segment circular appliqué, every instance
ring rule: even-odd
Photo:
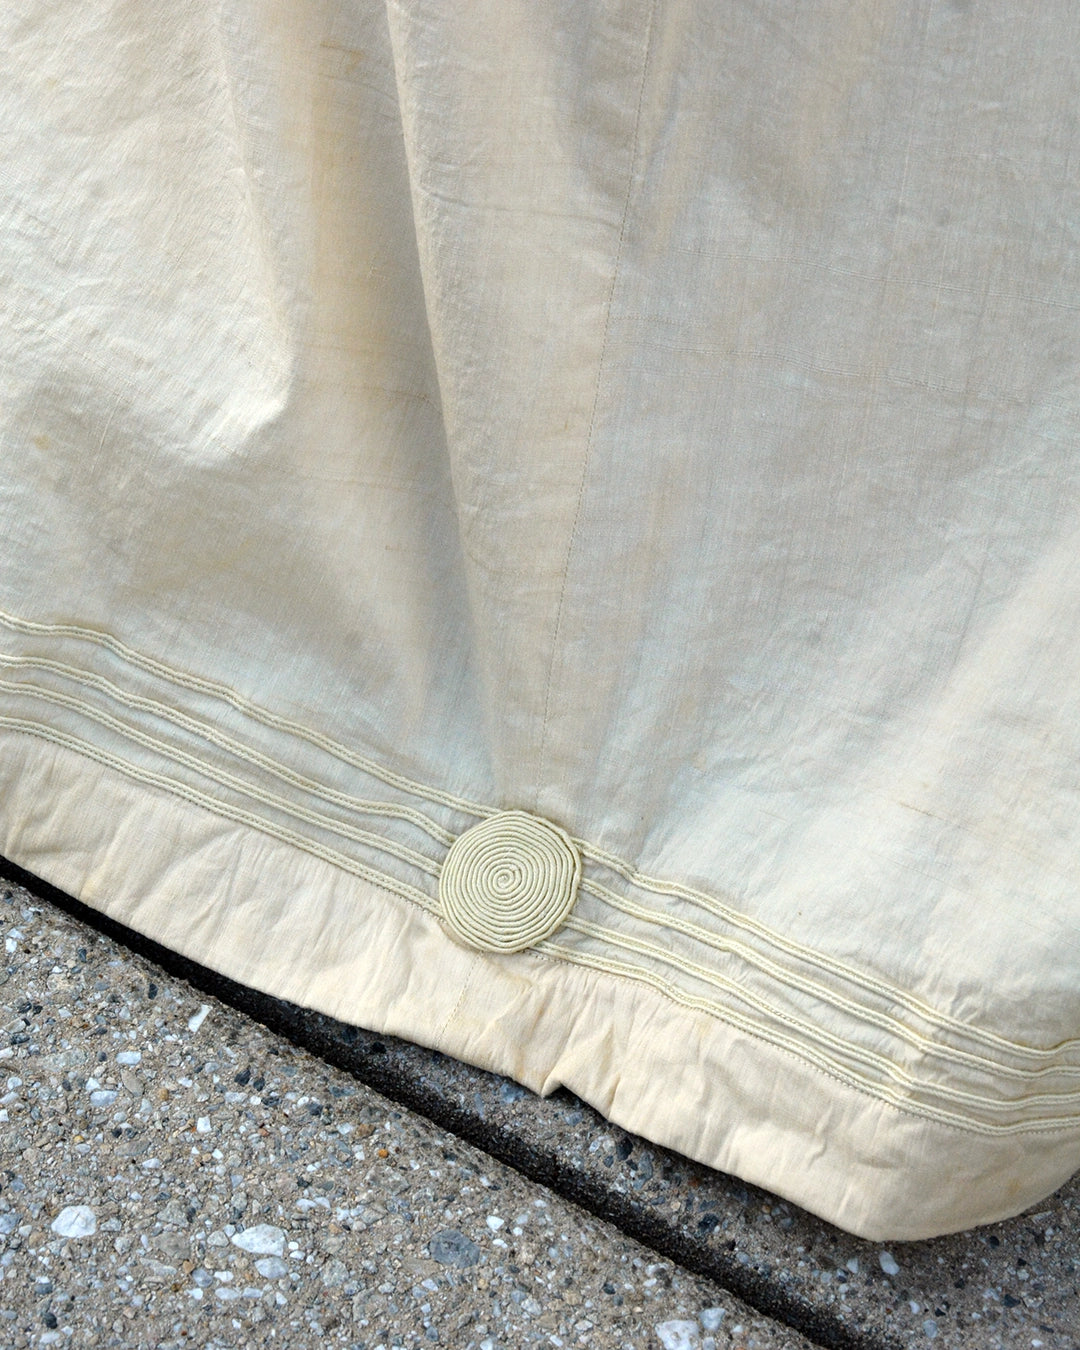
[[[564,922],[576,900],[581,871],[581,857],[567,833],[549,822],[521,811],[506,811],[488,818],[460,835],[449,849],[438,880],[443,923],[461,943],[480,950],[511,953],[521,951],[553,933]]]

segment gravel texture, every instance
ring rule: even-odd
[[[932,1241],[883,1245],[859,1240],[758,1188],[698,1165],[611,1126],[586,1105],[564,1093],[543,1100],[512,1083],[409,1044],[362,1033],[349,1050],[384,1074],[408,1084],[418,1100],[437,1101],[446,1116],[469,1114],[491,1149],[533,1174],[558,1175],[558,1187],[692,1269],[708,1273],[760,1309],[799,1327],[825,1345],[945,1350],[1080,1350],[1080,1176],[1029,1212],[1013,1220]],[[305,1014],[318,1040],[355,1035],[337,1024]]]
[[[0,882],[0,1008],[0,1346],[152,1347],[343,1346],[369,1350],[440,1345],[473,1350],[534,1346],[661,1347],[665,1350],[809,1350],[803,1338],[476,1149],[60,911],[18,886]],[[510,1083],[480,1075],[472,1092],[483,1115],[487,1093],[525,1130],[531,1119],[586,1144],[590,1159],[629,1186],[667,1185],[667,1203],[683,1208],[685,1184],[641,1146],[585,1128],[584,1108],[565,1101],[543,1105]]]

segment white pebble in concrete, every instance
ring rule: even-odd
[[[664,1322],[655,1326],[655,1332],[664,1350],[696,1350],[700,1343],[698,1326],[696,1322],[678,1319]]]
[[[86,1205],[66,1206],[57,1216],[51,1225],[52,1231],[63,1237],[70,1238],[81,1238],[93,1235],[97,1229],[96,1217],[92,1209]]]
[[[267,1224],[258,1224],[232,1235],[231,1240],[232,1244],[251,1254],[282,1257],[285,1246],[285,1234],[279,1227]]]

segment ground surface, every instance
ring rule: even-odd
[[[888,1248],[861,1242],[762,1192],[687,1162],[613,1128],[565,1093],[543,1101],[510,1083],[421,1049],[346,1027],[233,986],[108,924],[22,876],[0,888],[0,1277],[0,1346],[335,1346],[367,1349],[440,1345],[487,1350],[535,1345],[689,1349],[928,1346],[976,1350],[1080,1350],[1080,1191],[1075,1182],[1028,1216],[968,1235]]]

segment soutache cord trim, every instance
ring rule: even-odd
[[[401,819],[415,825],[440,844],[449,847],[457,836],[415,809],[401,804],[364,799],[339,791],[296,772],[201,721],[155,700],[128,693],[105,678],[50,659],[32,656],[11,656],[0,654],[0,666],[46,670],[86,687],[93,688],[131,710],[143,711],[169,722],[284,781],[326,801],[361,814]]]
[[[964,1063],[977,1070],[1024,1081],[1057,1076],[1080,1076],[1080,1066],[1065,1064],[1029,1069],[1015,1067],[936,1042],[904,1023],[878,1010],[851,1000],[839,993],[776,964],[740,942],[728,939],[672,914],[649,909],[619,895],[595,880],[585,879],[580,888],[617,911],[652,926],[674,930],[717,951],[734,955],[784,985],[796,988],[860,1020],[875,1026],[910,1044],[924,1054],[944,1058],[952,1063]],[[742,986],[732,985],[739,992]]]
[[[259,792],[232,775],[212,771],[204,762],[134,729],[78,699],[26,682],[0,680],[0,686],[76,711],[155,752],[180,764],[221,785],[289,815],[396,857],[440,878],[440,890],[444,888],[445,867],[415,852],[374,835],[301,808],[272,794]],[[801,1032],[808,1040],[828,1045],[843,1055],[872,1065],[888,1076],[909,1077],[888,1060],[870,1051],[862,1051],[847,1041],[784,1012],[705,967],[638,940],[626,938],[583,919],[573,919],[567,926],[614,945],[630,949],[682,970],[690,976],[730,994],[773,1019],[778,1020]],[[521,941],[518,933],[481,934],[469,917],[471,905],[455,905],[454,896],[459,889],[451,882],[448,888],[450,897],[449,923],[465,940],[507,951],[522,950],[531,940]],[[573,887],[567,894],[567,912],[580,874],[575,870]],[[583,888],[593,893],[607,889],[586,881]],[[608,892],[620,909],[619,898]],[[630,912],[640,910],[630,902]],[[483,824],[473,829],[483,831]]]
[[[233,775],[215,771],[198,759],[134,729],[75,698],[23,681],[0,680],[0,686],[70,708],[217,783],[298,819],[399,858],[435,876],[440,874],[439,863],[370,833],[298,807],[272,794],[260,792]],[[673,958],[664,951],[579,920],[574,925],[600,939],[649,955],[747,1003],[766,1016],[785,1022],[809,1038],[871,1065],[887,1075],[908,1077],[888,1060],[869,1051],[861,1052],[851,1043],[776,1008],[772,1004],[702,966]],[[458,935],[483,947],[486,941],[469,917],[471,906],[463,888],[450,886],[449,919]],[[614,894],[600,884],[586,881],[582,888],[619,911],[656,926],[664,926],[663,918]],[[487,944],[498,950],[517,951],[531,944],[531,938],[510,932],[488,935]],[[684,921],[675,920],[670,926],[706,944],[726,951],[722,940]],[[927,1045],[930,1050],[947,1059],[952,1057],[949,1048]],[[458,905],[453,897],[460,891],[466,900]],[[852,1004],[856,1016],[865,1011]],[[783,970],[776,977],[784,980]]]
[[[640,889],[689,901],[744,932],[750,933],[796,960],[803,961],[904,1008],[939,1028],[1013,1056],[1045,1063],[1080,1048],[1080,1038],[1068,1038],[1051,1047],[1031,1047],[988,1030],[962,1022],[892,984],[789,939],[702,891],[649,876],[612,854],[583,840],[573,839],[583,857],[604,866]],[[122,660],[165,681],[220,700],[261,724],[293,735],[390,786],[483,820],[499,811],[430,787],[381,766],[326,736],[287,718],[268,712],[224,684],[181,672],[139,653],[111,635],[76,625],[44,623],[21,619],[0,610],[0,625],[30,635],[56,636],[88,641],[109,651]]]
[[[651,986],[678,1005],[706,1013],[813,1066],[828,1076],[872,1098],[885,1101],[906,1113],[934,1120],[965,1132],[996,1136],[1035,1133],[1058,1133],[1076,1128],[1080,1123],[1080,1117],[1070,1117],[1057,1120],[1001,1124],[979,1121],[919,1103],[889,1087],[870,1083],[850,1073],[805,1045],[774,1031],[758,1027],[756,1023],[713,1001],[689,994],[653,972],[641,967],[605,958],[584,955],[549,940],[539,944],[533,949],[558,960],[590,969],[594,969]]]
[[[126,777],[173,794],[222,818],[246,825],[397,895],[431,914],[435,913],[435,902],[420,890],[396,878],[360,863],[356,860],[245,810],[220,801],[167,776],[142,769],[118,758],[90,743],[31,720],[0,715],[0,725],[70,750],[116,771]]]
[[[620,975],[649,984],[680,1005],[699,1009],[752,1035],[787,1050],[826,1073],[874,1097],[888,1101],[906,1111],[980,1133],[1020,1133],[1065,1128],[1074,1122],[1069,1118],[1055,1122],[1026,1122],[1013,1125],[992,1125],[921,1104],[890,1087],[861,1079],[807,1045],[801,1044],[713,1001],[687,994],[653,972],[605,958],[581,954],[545,940],[532,949],[552,954],[573,964]],[[428,914],[437,915],[434,902],[424,893],[411,886],[249,812],[220,801],[167,776],[139,768],[83,740],[27,719],[0,716],[0,724],[78,753],[115,770],[130,779],[158,787],[226,819],[249,826],[356,875],[417,905]]]
[[[548,822],[523,812],[512,811],[484,820],[458,837],[445,858],[438,882],[443,921],[464,944],[481,950],[511,953],[525,950],[564,923],[577,898],[581,869],[581,857],[564,831]]]
[[[426,787],[406,776],[384,768],[368,758],[357,754],[342,744],[291,719],[271,713],[222,683],[176,670],[150,657],[145,656],[108,634],[74,625],[40,623],[17,618],[0,610],[0,625],[32,635],[60,636],[88,641],[104,648],[129,664],[166,681],[222,701],[260,724],[295,736],[386,784],[466,814],[482,818],[496,813],[496,808],[487,808],[440,790]]]
[[[175,763],[181,764],[222,787],[226,787],[292,817],[393,856],[435,877],[439,874],[440,863],[404,845],[300,806],[246,782],[223,770],[214,769],[201,760],[121,722],[107,713],[70,696],[29,683],[0,679],[0,688],[12,689],[55,705],[67,707]]]
[[[1080,1104],[1080,1092],[1053,1094],[1031,1094],[1009,1099],[988,1096],[918,1078],[885,1056],[817,1027],[813,1027],[791,1014],[776,1009],[768,1002],[692,961],[651,944],[611,930],[576,916],[566,920],[565,928],[677,969],[699,981],[724,991],[768,1017],[783,1023],[823,1048],[828,1047],[845,1059],[871,1066],[885,1076],[908,1087],[989,1111],[1008,1111],[1032,1107],[1055,1107]]]
[[[579,843],[583,856],[615,872],[631,884],[654,893],[685,899],[741,930],[752,933],[796,959],[813,965],[857,986],[904,1007],[933,1025],[1022,1058],[1045,1060],[1080,1049],[1080,1038],[1068,1038],[1049,1047],[1034,1047],[1013,1041],[992,1031],[963,1022],[933,1007],[917,997],[886,981],[852,968],[822,953],[786,938],[713,897],[687,886],[654,878],[640,872],[606,851],[585,843]]]

